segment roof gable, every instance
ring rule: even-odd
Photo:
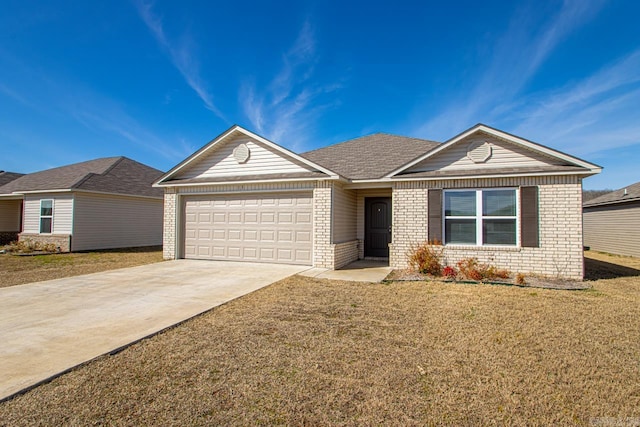
[[[377,133],[301,154],[302,156],[333,170],[347,178],[355,180],[378,179],[408,162],[440,145],[436,142],[427,140],[382,133]]]
[[[484,125],[479,124],[453,138],[431,151],[393,171],[386,176],[399,178],[410,174],[415,177],[434,175],[459,174],[468,175],[474,171],[478,171],[484,174],[498,172],[507,169],[512,173],[517,173],[519,169],[527,173],[569,173],[582,172],[586,174],[592,174],[600,172],[600,167],[580,159]]]
[[[218,181],[266,178],[277,179],[315,177],[315,178],[338,177],[335,173],[300,156],[276,144],[246,130],[238,126],[234,126],[210,142],[159,179],[156,185],[167,185],[214,182]]]

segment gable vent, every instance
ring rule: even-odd
[[[245,163],[248,159],[250,154],[250,150],[246,144],[239,144],[233,151],[233,156],[236,161],[240,164]]]
[[[470,144],[467,149],[467,157],[475,163],[482,163],[487,161],[491,157],[492,151],[492,147],[488,142],[484,142],[478,141]]]

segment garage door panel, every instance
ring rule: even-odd
[[[295,235],[296,242],[303,243],[310,243],[311,241],[311,233],[307,231],[297,231],[296,230]]]
[[[184,197],[184,258],[243,260],[251,261],[285,263],[311,265],[312,253],[312,198],[310,193],[304,194],[282,194],[207,196]]]

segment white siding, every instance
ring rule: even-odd
[[[163,200],[159,199],[142,198],[81,193],[75,193],[75,219],[72,246],[72,251],[162,245]]]
[[[640,257],[640,202],[619,205],[585,208],[583,215],[583,222],[584,244],[594,250],[616,254]]]
[[[176,179],[207,178],[283,173],[294,173],[307,172],[311,169],[291,159],[285,158],[283,154],[243,135],[228,140],[213,148],[212,151],[176,176]],[[249,159],[244,163],[238,163],[233,156],[233,151],[239,144],[246,144],[250,151]]]
[[[21,211],[22,200],[4,200],[0,202],[0,232],[16,232],[20,231]]]
[[[559,160],[551,158],[506,141],[484,134],[470,136],[460,141],[431,158],[425,160],[410,168],[411,172],[440,170],[444,171],[449,170],[491,169],[543,166],[558,165],[562,164]],[[491,156],[486,162],[475,163],[467,157],[467,149],[472,142],[489,142],[492,148]]]
[[[56,193],[44,194],[26,195],[24,201],[24,233],[33,233],[38,234],[40,231],[40,201],[47,199],[53,200],[53,225],[52,234],[72,234],[73,214],[73,208],[74,202],[72,193]]]
[[[332,210],[333,216],[333,243],[341,243],[356,240],[357,215],[356,202],[356,192],[353,190],[344,190],[341,186],[336,184],[333,189],[333,206]]]

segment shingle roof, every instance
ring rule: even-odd
[[[25,174],[11,172],[1,171],[0,172],[0,186],[4,185],[24,175]]]
[[[301,156],[328,169],[335,172],[348,179],[376,179],[381,177],[440,145],[438,142],[427,140],[381,133],[362,137],[304,153]]]
[[[102,158],[28,174],[12,181],[0,187],[0,195],[5,194],[39,191],[62,190],[81,190],[141,196],[162,197],[164,190],[152,187],[152,183],[163,174],[163,172],[125,157],[116,157]]]
[[[627,202],[640,200],[640,182],[633,184],[608,193],[588,201],[583,204],[584,207],[623,203]]]

